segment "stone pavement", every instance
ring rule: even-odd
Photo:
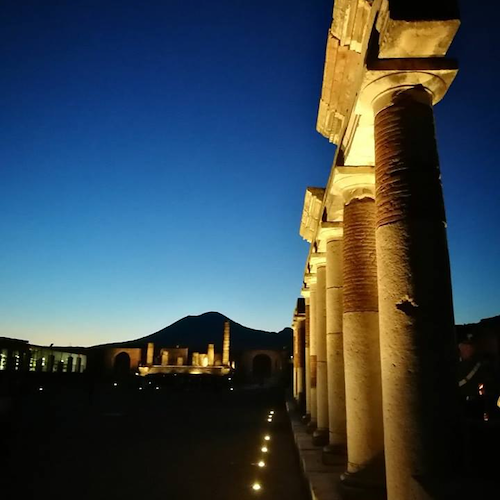
[[[287,408],[289,414],[296,447],[298,452],[302,469],[309,486],[311,496],[313,500],[341,500],[341,496],[338,488],[338,484],[340,476],[346,469],[346,465],[324,465],[322,462],[322,447],[312,445],[312,436],[306,432],[306,428],[296,415],[288,403]]]
[[[250,389],[235,387],[234,391],[205,389],[182,391],[155,385],[145,388],[115,386],[111,383],[96,388],[90,402],[87,393],[53,387],[23,396],[17,403],[16,415],[10,423],[2,426],[2,452],[0,456],[0,499],[8,500],[44,498],[82,500],[235,500],[308,500],[308,492],[297,460],[282,391],[267,389]],[[264,469],[256,465],[263,457],[267,463]],[[272,423],[267,422],[270,409],[275,412]],[[261,485],[260,491],[254,491],[251,486],[258,481]],[[264,458],[261,449],[266,442],[269,449]],[[265,441],[265,435],[270,435],[270,442]]]

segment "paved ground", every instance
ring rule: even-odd
[[[154,499],[168,500],[195,499],[243,500],[248,498],[306,500],[308,495],[296,455],[282,395],[279,391],[236,389],[177,391],[171,388],[151,386],[142,390],[108,384],[95,389],[91,402],[87,391],[53,390],[34,391],[18,401],[16,415],[9,426],[2,426],[2,462],[0,466],[0,497],[7,500],[44,498],[77,500]],[[262,469],[254,465],[264,455],[260,450],[266,432],[271,436],[266,468]],[[256,493],[250,487],[256,479],[262,484],[262,490]],[[276,412],[271,425],[266,420],[271,408]]]

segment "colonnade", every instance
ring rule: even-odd
[[[460,22],[451,2],[445,14],[429,2],[413,11],[394,0],[376,2],[336,0],[328,42],[317,129],[338,147],[326,188],[307,188],[300,233],[310,244],[301,291],[304,308],[296,308],[293,322],[296,357],[299,350],[305,357],[295,364],[294,395],[300,401],[315,445],[322,446],[324,463],[345,463],[342,485],[368,491],[386,488],[388,500],[428,499],[421,482],[437,483],[454,474],[459,439],[454,322],[444,206],[435,133],[433,106],[442,99],[457,73],[456,63],[444,57]]]

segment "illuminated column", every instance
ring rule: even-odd
[[[222,358],[222,365],[225,366],[229,366],[230,364],[230,323],[227,319],[224,323],[223,349]]]
[[[306,288],[303,288],[301,293],[304,298],[305,302],[304,341],[305,348],[304,351],[305,387],[305,409],[306,413],[304,416],[304,422],[309,423],[311,416],[311,375],[310,352],[310,289]]]
[[[183,358],[182,356],[178,356],[177,359],[177,366],[182,366],[183,364]]]
[[[146,363],[147,365],[151,365],[153,364],[154,352],[154,343],[148,343],[147,346],[147,356]]]
[[[375,99],[375,139],[377,206],[377,249],[379,276],[381,351],[388,497],[392,500],[408,498],[413,476],[433,478],[451,475],[456,467],[458,432],[456,361],[456,347],[444,204],[435,134],[431,92],[420,85],[412,88],[388,90]]]
[[[297,401],[301,410],[304,408],[305,389],[304,378],[304,362],[305,340],[305,320],[304,311],[301,316],[299,316],[297,324],[297,342],[298,346],[297,353]],[[304,299],[298,299],[301,300],[304,308]]]
[[[292,325],[293,337],[293,381],[292,386],[294,399],[297,400],[298,393],[297,386],[297,358],[298,346],[297,323],[297,317],[295,312]]]
[[[317,428],[313,435],[313,444],[323,446],[328,443],[328,402],[327,369],[326,336],[326,257],[322,255],[321,260],[317,261],[316,309],[315,333],[316,341],[317,365],[317,386],[316,390],[317,398]]]
[[[214,352],[214,344],[208,344],[207,357],[208,355],[208,366],[214,366],[214,360],[215,356]]]
[[[192,357],[192,365],[195,366],[200,366],[200,353],[198,352],[193,352]]]
[[[309,279],[310,295],[310,320],[309,324],[310,328],[310,386],[310,413],[311,417],[308,426],[308,431],[313,432],[317,426],[317,354],[316,329],[316,275],[311,275]]]
[[[346,427],[345,388],[343,338],[343,308],[342,304],[343,298],[342,255],[343,250],[342,235],[342,226],[337,225],[328,229],[321,229],[326,239],[326,260],[327,264],[326,285],[326,322],[327,344],[328,391],[329,413],[329,444],[324,450],[323,460],[327,463],[344,462],[345,458],[347,442]]]
[[[374,182],[373,167],[364,167],[357,176],[354,172],[348,179],[349,188],[343,190],[344,202],[343,281],[343,323],[348,463],[347,471],[342,478],[344,485],[365,488],[383,485],[383,461],[384,435],[383,431],[378,314],[377,271],[375,236],[375,219]]]
[[[168,350],[163,350],[162,352],[161,359],[161,363],[164,367],[165,366],[169,364],[169,354]]]

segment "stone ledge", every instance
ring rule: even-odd
[[[317,447],[312,444],[312,436],[306,432],[306,428],[300,421],[289,404],[287,402],[287,408],[289,415],[294,438],[302,469],[310,490],[312,500],[342,500],[338,487],[339,478],[341,473],[345,471],[346,466],[329,466],[322,463],[322,447]]]

